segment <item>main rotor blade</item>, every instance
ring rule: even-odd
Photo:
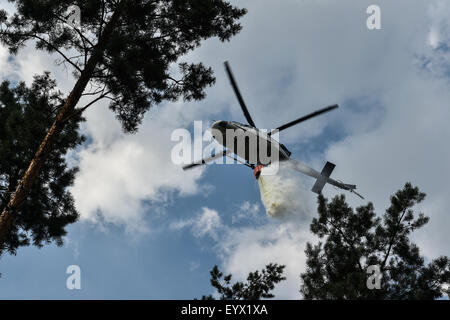
[[[241,95],[233,75],[230,67],[228,61],[226,61],[225,63],[224,61],[225,68],[230,81],[236,95],[245,117],[249,125],[256,127],[250,115],[243,99]]]
[[[297,124],[301,122],[305,121],[314,117],[332,110],[338,108],[338,106],[339,105],[335,104],[319,110],[295,120],[281,126],[276,129],[280,131],[281,131]]]
[[[202,159],[199,161],[188,165],[182,166],[183,170],[186,170],[191,169],[198,166],[204,165],[219,158],[223,157],[227,155],[233,151],[229,149],[227,149],[220,153],[214,155],[207,158]]]

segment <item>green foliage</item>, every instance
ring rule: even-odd
[[[4,11],[0,13],[0,41],[7,45],[12,53],[16,52],[29,40],[34,40],[37,49],[60,54],[64,63],[72,66],[76,75],[80,75],[95,51],[94,48],[101,48],[101,56],[95,55],[95,68],[89,77],[98,94],[110,101],[110,109],[115,112],[125,131],[132,132],[136,130],[145,113],[152,105],[159,104],[164,100],[173,101],[181,97],[187,100],[199,100],[205,97],[205,87],[210,86],[215,82],[212,69],[200,63],[187,64],[179,59],[200,45],[202,40],[217,36],[222,42],[228,40],[241,30],[241,26],[235,21],[246,13],[246,9],[239,9],[222,0],[33,0],[11,0],[17,6],[17,13],[10,17]],[[71,5],[77,5],[81,10],[81,24],[78,29],[64,24],[67,10]],[[103,37],[113,14],[117,14],[118,19],[107,36]]]
[[[55,113],[62,102],[61,94],[55,89],[56,85],[47,72],[42,76],[36,76],[30,89],[22,82],[12,89],[9,82],[5,81],[0,85],[0,212],[4,209],[17,185],[19,180],[24,173],[46,133],[53,121]],[[64,157],[68,150],[80,145],[85,139],[77,133],[81,117],[73,117],[68,123],[56,141],[47,161],[38,179],[32,188],[30,194],[15,218],[13,228],[0,251],[15,254],[18,247],[33,244],[39,247],[46,243],[53,241],[58,245],[62,245],[62,236],[66,235],[65,226],[76,221],[78,217],[72,196],[66,188],[72,185],[76,168],[68,168]]]
[[[337,196],[329,203],[321,194],[318,198],[318,218],[314,218],[310,230],[320,238],[324,238],[325,243],[320,242],[316,245],[308,243],[305,251],[307,256],[307,270],[301,276],[302,281],[301,292],[306,299],[435,299],[450,293],[443,285],[450,283],[450,258],[440,257],[425,265],[425,261],[419,252],[419,248],[409,240],[410,233],[423,226],[430,220],[422,213],[416,214],[412,208],[423,200],[426,195],[408,183],[391,198],[391,204],[381,219],[375,215],[373,204],[369,203],[354,210],[348,206],[343,195]],[[368,289],[366,283],[368,276],[366,270],[369,265],[379,265],[382,273],[381,289]]]
[[[224,277],[217,266],[214,266],[210,273],[211,275],[211,284],[217,291],[221,300],[259,300],[262,298],[272,298],[275,296],[270,292],[274,289],[275,285],[286,278],[282,276],[285,265],[269,264],[261,271],[250,272],[247,278],[247,282],[238,282],[231,284],[232,275],[230,274]],[[215,298],[211,295],[202,297],[203,300],[212,300]]]

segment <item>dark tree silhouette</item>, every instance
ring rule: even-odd
[[[305,299],[435,299],[450,293],[449,289],[444,286],[450,282],[450,261],[448,257],[442,256],[426,264],[416,245],[409,240],[410,233],[423,226],[430,220],[422,213],[416,214],[412,208],[426,197],[418,188],[408,183],[391,197],[391,204],[381,219],[377,217],[371,203],[354,210],[348,206],[343,195],[337,196],[329,203],[321,194],[318,198],[318,218],[314,218],[311,225],[311,231],[326,242],[315,245],[308,243],[306,248],[307,262],[306,272],[301,275],[302,282],[301,291]],[[378,265],[382,276],[380,289],[369,289],[367,285],[368,276],[367,268],[372,265]]]
[[[20,211],[16,214],[14,223],[0,251],[14,254],[18,247],[32,244],[39,246],[53,241],[58,245],[62,245],[62,236],[66,234],[65,226],[76,221],[78,217],[72,196],[66,189],[72,184],[76,168],[68,168],[64,157],[68,150],[74,148],[83,142],[83,137],[79,135],[77,130],[82,117],[78,115],[70,120],[57,138],[45,164],[41,169],[41,173],[33,185]],[[55,90],[55,82],[51,80],[47,73],[42,76],[36,76],[32,85],[29,89],[23,82],[12,88],[9,82],[5,81],[0,86],[0,210],[4,210],[10,199],[12,191],[16,189],[20,176],[26,169],[48,128],[52,124],[55,111],[63,100],[60,93]]]
[[[237,8],[222,0],[48,0],[11,0],[16,6],[16,12],[10,17],[4,10],[0,10],[0,42],[7,46],[12,54],[33,40],[36,49],[59,54],[60,62],[73,69],[76,81],[70,93],[58,110],[54,120],[26,169],[15,176],[19,180],[13,185],[17,186],[0,216],[0,243],[10,236],[15,220],[37,180],[47,159],[54,149],[56,141],[70,119],[101,99],[107,99],[110,103],[110,108],[117,116],[126,132],[135,132],[147,109],[166,100],[173,101],[179,98],[199,100],[205,97],[204,89],[215,82],[211,68],[205,67],[202,63],[190,64],[180,61],[181,57],[200,45],[201,40],[216,37],[225,42],[240,31],[241,26],[236,22],[247,10]],[[81,9],[81,20],[78,26],[67,25],[67,11],[73,4]],[[81,97],[89,100],[86,105],[77,107]]]
[[[211,284],[217,291],[221,300],[259,300],[262,298],[273,298],[274,296],[271,292],[274,288],[276,284],[287,278],[282,276],[285,266],[276,264],[268,264],[261,272],[257,271],[248,273],[247,282],[238,282],[231,284],[232,275],[230,274],[224,277],[217,266],[214,266],[210,272],[211,276]],[[214,296],[211,295],[202,297],[203,300],[214,300]]]

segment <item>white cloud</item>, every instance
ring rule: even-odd
[[[209,235],[214,238],[217,237],[217,231],[222,225],[220,217],[217,211],[207,208],[203,208],[203,211],[198,220],[194,223],[193,227],[193,231],[195,236],[200,237],[205,235]]]
[[[171,229],[175,230],[190,228],[192,233],[196,237],[203,237],[208,236],[215,240],[214,250],[222,261],[221,268],[225,274],[231,273],[234,281],[245,281],[249,272],[263,269],[268,263],[278,263],[286,266],[283,274],[287,279],[276,286],[274,293],[278,299],[293,299],[300,298],[299,290],[300,286],[300,273],[304,272],[306,257],[304,253],[304,246],[306,241],[310,241],[314,238],[309,231],[309,223],[303,220],[271,219],[264,224],[259,226],[237,227],[222,224],[218,211],[208,208],[202,208],[202,212],[198,214],[192,219],[180,220],[171,224]],[[247,216],[251,216],[256,208],[249,203],[244,203],[241,208],[245,209]]]
[[[432,50],[427,51],[422,57],[421,61],[426,69],[432,74],[439,77],[448,77],[450,74],[450,56],[449,52],[450,44],[450,25],[449,21],[450,13],[450,4],[448,1],[438,0],[429,5],[428,13],[430,20],[430,25],[428,35],[428,43]]]
[[[7,48],[3,47],[5,46],[0,46],[0,69],[1,71],[0,76],[3,78],[11,72],[8,69],[9,64],[8,63],[8,56],[9,54]]]
[[[191,261],[189,265],[189,270],[192,272],[196,271],[200,266],[200,263],[199,263],[195,261]]]
[[[240,210],[248,212],[254,216],[258,213],[259,209],[259,204],[257,203],[253,203],[253,204],[248,201],[244,201],[240,207]]]
[[[215,240],[219,239],[218,238],[218,233],[223,227],[221,219],[217,211],[206,207],[203,207],[201,212],[195,217],[191,219],[181,220],[171,223],[170,228],[177,230],[185,228],[190,227],[192,232],[195,237],[200,237],[209,236]]]
[[[123,134],[112,114],[104,111],[103,106],[98,105],[88,113],[89,120],[86,125],[86,129],[93,141],[89,146],[78,153],[80,171],[77,175],[75,183],[72,190],[82,219],[95,222],[104,221],[109,223],[122,224],[134,230],[143,228],[143,217],[148,207],[145,203],[163,204],[170,200],[171,194],[176,193],[181,196],[191,195],[207,190],[197,185],[197,181],[202,175],[203,170],[193,170],[185,172],[178,166],[172,163],[170,156],[172,145],[170,141],[171,128],[165,119],[163,113],[146,122],[138,133],[131,135]]]
[[[431,29],[428,35],[428,41],[430,45],[433,49],[436,49],[438,46],[440,42],[440,35],[438,31],[433,28],[434,29]]]
[[[232,273],[234,281],[241,281],[246,280],[249,272],[262,269],[269,263],[276,263],[285,265],[284,275],[287,280],[280,282],[275,288],[274,292],[276,299],[299,299],[301,296],[299,292],[300,286],[300,273],[304,272],[305,268],[306,257],[304,253],[304,246],[307,241],[312,241],[313,238],[308,229],[309,225],[289,222],[278,223],[272,220],[268,223],[259,227],[250,227],[230,229],[217,245],[223,263],[222,267],[225,274]]]
[[[258,203],[252,203],[248,201],[244,201],[235,212],[232,216],[232,224],[238,223],[247,220],[245,221],[250,221],[254,222],[258,220],[259,218],[260,207]]]

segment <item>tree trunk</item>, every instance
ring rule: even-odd
[[[63,106],[58,113],[53,123],[39,147],[27,170],[20,180],[16,189],[0,216],[0,253],[4,248],[4,242],[9,233],[14,222],[14,218],[21,205],[25,202],[33,184],[40,173],[41,169],[52,150],[53,143],[65,126],[66,120],[73,112],[87,85],[90,80],[99,60],[103,54],[104,45],[111,34],[120,15],[120,10],[124,2],[123,0],[111,17],[97,43],[93,50],[92,54],[85,66],[85,67]]]

